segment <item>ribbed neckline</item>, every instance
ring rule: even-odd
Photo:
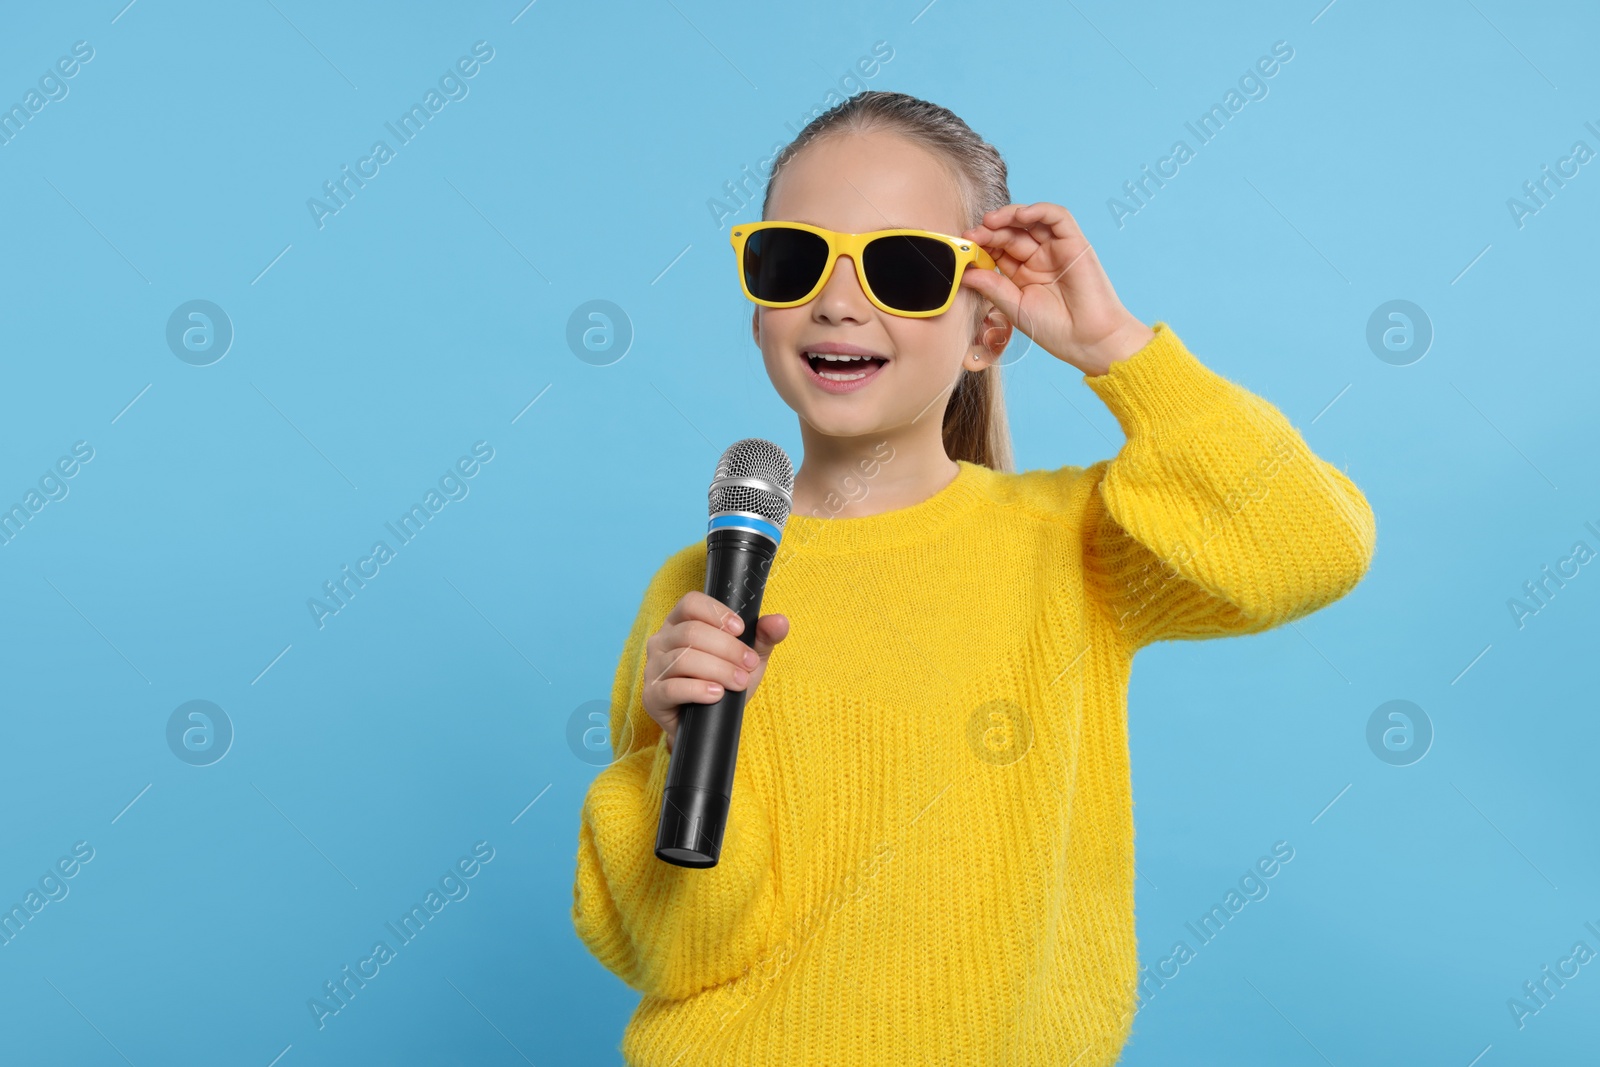
[[[969,510],[984,498],[994,470],[965,460],[957,460],[959,469],[956,477],[944,487],[923,501],[897,509],[866,516],[826,518],[792,513],[784,526],[781,546],[790,550],[825,552],[844,552],[892,545],[926,537],[951,518]]]

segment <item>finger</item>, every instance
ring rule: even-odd
[[[669,709],[685,703],[713,703],[722,697],[724,691],[720,684],[699,679],[675,677],[654,683],[657,687],[658,704]],[[676,712],[673,712],[675,722]]]
[[[986,248],[1004,248],[1020,238],[1029,238],[1038,243],[1038,238],[1029,227],[1012,222],[1007,224],[979,225],[965,232],[964,236],[968,236]]]
[[[984,224],[969,230],[965,235],[987,248],[994,246],[1008,251],[1019,260],[1042,272],[1054,273],[1077,259],[1089,244],[1066,209],[1048,203],[1033,205],[1015,205],[989,213]]]
[[[698,590],[690,590],[680,601],[685,619],[696,619],[735,634],[742,632],[744,624],[742,619],[725,604]]]
[[[996,228],[1010,225],[1015,213],[1026,205],[1012,203],[986,212],[980,219],[980,225]]]
[[[765,661],[775,646],[786,637],[789,631],[789,623],[786,617],[780,614],[770,614],[758,619],[753,650],[761,660]]]
[[[698,590],[691,590],[682,596],[667,616],[666,622],[677,623],[689,620],[699,620],[737,635],[743,628],[743,622],[738,615],[721,602]]]
[[[1014,256],[1019,266],[1026,264],[1029,268],[1047,276],[1050,284],[1059,279],[1066,269],[1078,261],[1089,244],[1080,233],[1072,237],[1060,237],[1041,221],[1024,226],[1020,219],[1013,218],[1012,225],[995,229],[979,226],[968,234],[984,248],[996,247],[994,255],[1001,270],[1009,277],[1015,276],[1015,270],[1003,264],[1002,255]]]
[[[1083,238],[1082,232],[1075,219],[1067,209],[1060,205],[1048,202],[1040,202],[1019,207],[1011,215],[1011,225],[1032,226],[1039,223],[1045,226],[1054,237],[1062,239]]]
[[[736,690],[744,688],[748,683],[752,670],[700,650],[690,649],[663,666],[663,670],[654,676],[656,682],[675,677],[687,677],[721,684],[727,688]]]
[[[988,233],[987,237],[980,236],[972,238],[988,250],[998,260],[1001,254],[1009,255],[1019,262],[1027,261],[1042,247],[1054,239],[1046,234],[1038,234],[1027,228],[1008,226],[993,230],[983,227],[978,228]]]
[[[1046,202],[1031,204],[1012,204],[986,212],[980,220],[980,225],[990,229],[998,229],[1008,227],[1027,230],[1035,226],[1043,226],[1050,231],[1050,237],[1063,237],[1077,231],[1076,222],[1064,207]],[[1066,230],[1055,230],[1057,224],[1067,226]]]
[[[668,705],[659,713],[660,717],[654,720],[667,738],[667,745],[669,753],[675,743],[676,736],[681,716],[678,708],[680,701]]]
[[[1013,257],[1008,253],[1001,256],[997,264],[1008,279],[1016,279],[1025,266],[1027,262]]]
[[[1019,263],[1029,258],[1038,247],[1038,241],[1025,231],[1012,228],[1003,228],[994,232],[980,226],[972,232],[987,235],[975,241],[987,251],[997,263],[1004,257],[1009,257],[1014,261]]]
[[[961,284],[977,291],[979,295],[989,300],[1015,325],[1020,325],[1018,321],[1021,292],[1015,284],[1001,272],[967,270],[962,275]],[[1002,263],[1002,272],[1006,269]],[[1012,270],[1016,269],[1013,261]]]
[[[686,649],[696,649],[708,652],[736,665],[754,667],[748,662],[747,653],[754,655],[741,639],[696,619],[664,628],[662,658],[671,659]]]
[[[993,257],[999,270],[1008,278],[1027,284],[1039,283],[1052,284],[1059,280],[1066,269],[1078,260],[1089,246],[1086,242],[1057,238],[1044,226],[1037,224],[1031,229],[1006,228],[1000,232],[1001,237],[993,241],[979,240],[986,247],[994,246]]]

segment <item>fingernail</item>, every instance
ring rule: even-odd
[[[730,613],[725,620],[724,626],[733,634],[738,634],[742,632],[744,625],[739,615]]]
[[[746,667],[754,669],[759,663],[759,657],[752,651],[746,650],[743,655],[743,661]]]
[[[733,676],[736,684],[741,686],[746,684],[749,679],[748,673],[738,668],[734,668]]]
[[[719,684],[711,683],[706,687],[711,696],[719,696],[723,690]]]

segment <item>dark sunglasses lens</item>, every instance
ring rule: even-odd
[[[883,303],[900,311],[916,312],[936,310],[947,301],[955,284],[956,258],[954,249],[945,242],[912,235],[895,235],[877,238],[868,243],[863,254],[863,265],[872,290]]]
[[[821,236],[799,229],[772,227],[751,233],[744,247],[743,269],[747,288],[756,299],[777,302],[800,300],[814,287],[827,262],[828,244]]]

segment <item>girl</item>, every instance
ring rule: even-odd
[[[578,935],[603,965],[644,994],[619,1047],[630,1065],[1106,1065],[1117,1061],[1137,1005],[1132,804],[1125,713],[1131,658],[1152,641],[1256,633],[1308,614],[1349,592],[1369,568],[1376,526],[1366,499],[1345,475],[1315,455],[1275,406],[1203,366],[1163,321],[1149,327],[1124,309],[1074,217],[1055,203],[1012,204],[999,153],[946,108],[896,92],[865,91],[818,117],[777,157],[762,216],[802,226],[731,228],[754,335],[773,386],[799,417],[804,457],[751,649],[739,640],[739,617],[703,593],[704,539],[671,555],[649,583],[614,679],[610,736],[617,759],[594,778],[582,808],[572,918]],[[998,366],[1016,330],[1080,374],[1120,422],[1127,442],[1109,462],[1012,473]],[[692,870],[659,861],[652,852],[680,704],[713,702],[727,686],[748,696],[720,864]],[[846,256],[836,236],[911,228]]]

